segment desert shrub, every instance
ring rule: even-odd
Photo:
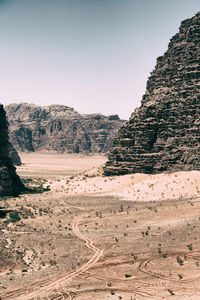
[[[179,265],[183,265],[184,264],[182,259],[178,256],[177,257],[177,263],[179,263]]]
[[[190,251],[192,251],[193,250],[193,246],[194,245],[190,244],[188,245],[187,246]]]
[[[113,291],[111,291],[111,295],[115,295],[115,292]]]
[[[173,291],[169,289],[168,288],[168,292],[172,295],[175,295]]]
[[[54,260],[51,260],[49,261],[51,266],[54,266],[58,263]]]
[[[16,223],[14,222],[20,221],[20,217],[17,211],[15,211],[9,214],[10,222]]]

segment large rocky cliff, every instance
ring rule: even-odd
[[[179,32],[171,39],[165,54],[157,59],[156,66],[148,80],[147,85],[146,92],[142,100],[140,108],[136,109],[127,123],[120,129],[107,163],[104,169],[104,175],[115,175],[140,172],[149,173],[155,173],[170,170],[200,170],[200,11],[193,18],[185,20],[181,24]]]
[[[95,114],[81,115],[72,108],[61,105],[53,105],[45,107],[42,107],[31,104],[20,103],[8,105],[6,108],[9,124],[10,138],[13,145],[19,151],[37,151],[42,150],[71,153],[96,153],[107,152],[111,149],[114,138],[118,130],[124,122],[116,115],[114,115],[107,117],[100,114]]]
[[[17,196],[24,187],[19,178],[16,174],[15,169],[12,164],[12,162],[9,156],[9,147],[10,147],[8,135],[8,125],[5,112],[2,105],[0,105],[0,197],[3,196],[12,195]]]

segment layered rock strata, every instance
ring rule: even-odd
[[[6,107],[7,116],[8,116],[10,136],[11,141],[17,151],[39,151],[43,150],[70,153],[103,153],[107,152],[111,149],[114,138],[118,130],[124,122],[116,115],[106,117],[106,116],[99,114],[94,114],[82,115],[74,110],[75,109],[62,105],[53,105],[45,107],[42,107],[31,104],[19,103],[21,104],[12,104]]]
[[[10,145],[8,135],[8,125],[6,117],[6,114],[3,108],[3,105],[0,105],[0,197],[2,196],[13,195],[15,196],[19,194],[24,188],[24,187],[15,171],[15,169],[9,156],[9,149]]]
[[[148,80],[147,85],[146,92],[142,100],[141,106],[135,110],[128,122],[120,129],[112,150],[109,155],[109,159],[104,169],[104,175],[115,175],[140,172],[145,173],[156,173],[164,171],[191,170],[200,170],[200,11],[193,18],[185,20],[181,24],[179,32],[171,39],[167,50],[163,56],[157,58],[156,66]]]

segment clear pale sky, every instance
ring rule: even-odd
[[[27,102],[41,105],[62,104],[73,107],[81,113],[92,113],[97,112],[105,114],[118,114],[122,118],[128,119],[135,108],[140,105],[141,98],[145,91],[147,79],[155,65],[156,58],[165,52],[170,39],[178,30],[181,21],[194,15],[200,10],[200,0],[0,0],[0,102],[7,104],[14,102]]]

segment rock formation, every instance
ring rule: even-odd
[[[15,171],[15,169],[13,165],[9,156],[9,147],[10,147],[8,135],[8,126],[5,112],[2,105],[0,105],[0,196],[12,195],[17,196],[24,187]]]
[[[72,108],[62,105],[53,105],[45,107],[42,107],[31,104],[20,103],[22,104],[10,104],[6,108],[9,124],[10,138],[13,145],[19,151],[37,151],[42,150],[71,153],[96,153],[107,152],[111,149],[114,138],[124,121],[120,120],[118,116],[114,115],[107,117],[100,114],[95,114],[81,115]]]
[[[12,144],[10,142],[9,147],[9,151],[10,155],[9,155],[11,159],[11,160],[15,166],[20,166],[22,164],[21,159],[18,153]]]
[[[158,57],[156,66],[148,80],[147,85],[146,92],[142,100],[141,106],[135,110],[128,122],[120,129],[107,163],[104,169],[104,175],[115,175],[140,172],[147,173],[156,173],[164,171],[185,170],[200,170],[200,12],[193,17],[182,22],[178,33],[171,39],[167,50],[163,56]]]

